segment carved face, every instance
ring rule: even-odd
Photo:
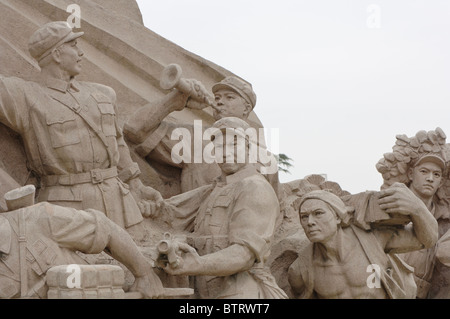
[[[234,91],[226,89],[221,89],[216,92],[215,95],[216,109],[214,109],[214,116],[215,120],[219,120],[226,117],[236,117],[242,119],[246,119],[251,111],[251,106],[238,94]]]
[[[245,142],[244,138],[237,138],[235,135],[234,139],[232,138],[227,138],[224,134],[223,138],[219,138],[214,141],[214,146],[217,151],[222,151],[222,163],[219,162],[218,165],[226,176],[235,173],[247,165],[248,159],[248,143]],[[246,145],[241,145],[242,142]]]
[[[443,180],[442,175],[442,170],[438,164],[431,162],[423,162],[410,170],[408,175],[411,181],[410,188],[416,196],[424,200],[429,199],[434,196],[438,189],[442,184]]]
[[[74,77],[80,74],[82,68],[81,63],[84,53],[78,46],[77,40],[73,40],[62,45],[57,49],[60,53],[59,58],[59,65],[62,71],[68,74],[70,77]]]
[[[308,199],[301,206],[299,214],[301,224],[305,231],[306,235],[311,242],[318,242],[324,244],[333,238],[337,231],[340,220],[339,218],[330,206],[321,200],[315,199]]]

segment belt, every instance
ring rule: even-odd
[[[117,167],[113,167],[106,169],[95,169],[88,172],[76,174],[58,175],[47,175],[42,177],[42,180],[45,186],[49,187],[58,185],[69,186],[86,183],[98,184],[103,182],[105,180],[117,177],[118,175]]]

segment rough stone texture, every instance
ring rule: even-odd
[[[104,10],[112,11],[116,14],[121,15],[138,23],[143,24],[143,19],[138,5],[135,1],[123,0],[117,0],[113,1],[109,0],[93,0],[92,2],[96,3],[100,6],[104,8]]]
[[[85,54],[83,61],[83,70],[77,80],[99,83],[112,87],[116,91],[120,123],[123,124],[134,111],[146,104],[164,96],[169,93],[160,87],[160,76],[165,66],[172,63],[178,63],[183,68],[183,77],[200,80],[208,90],[216,83],[233,74],[225,69],[190,52],[165,39],[143,26],[142,19],[137,3],[133,0],[79,0],[5,0],[0,2],[0,74],[9,77],[17,77],[27,80],[36,80],[40,69],[28,52],[28,42],[31,35],[41,26],[51,21],[65,21],[70,15],[66,10],[69,5],[76,3],[81,6],[81,29],[86,33],[78,42]],[[28,172],[25,152],[20,137],[5,126],[0,123],[0,166],[2,177],[0,188],[0,199],[7,192],[26,184],[39,185],[38,181]],[[144,183],[158,189],[164,196],[177,186],[177,173],[155,163],[149,164],[134,153],[133,145],[130,144],[133,159],[138,163],[142,172],[141,178]],[[201,120],[210,127],[213,123],[212,109],[196,110],[187,108],[172,114],[164,120],[175,125],[183,124],[192,125],[194,120]],[[139,243],[145,249],[151,250],[153,244],[159,240],[162,233],[168,230],[166,225],[155,223],[145,220],[145,227],[149,236]],[[249,118],[254,127],[262,127],[257,117],[253,111]],[[6,203],[2,199],[0,203],[1,209],[6,210]],[[165,283],[171,284],[171,279],[166,279]],[[180,283],[174,283],[178,288]]]
[[[0,73],[5,76],[15,76],[29,80],[35,79],[39,70],[37,63],[29,55],[27,46],[29,38],[37,28],[50,21],[67,20],[70,14],[66,10],[70,4],[77,3],[81,8],[81,29],[86,33],[80,41],[80,45],[85,53],[82,75],[77,80],[101,83],[111,87],[117,92],[120,122],[124,123],[132,112],[140,107],[165,95],[166,91],[160,88],[159,82],[161,73],[167,64],[176,63],[182,67],[184,78],[194,78],[200,81],[208,88],[225,77],[233,74],[225,69],[190,52],[167,40],[143,26],[142,19],[137,3],[133,0],[120,0],[116,1],[98,0],[94,1],[86,0],[6,0],[0,2]],[[21,185],[31,181],[27,171],[20,140],[4,126],[0,125],[1,142],[0,146],[6,146],[0,157],[2,167]],[[150,165],[133,154],[134,160],[138,162],[141,168],[143,181],[164,193],[177,186],[172,171],[167,172],[155,163]],[[188,109],[172,114],[166,121],[179,124],[192,123],[196,119],[202,120],[208,125],[213,125],[212,109],[208,108],[203,111]],[[262,126],[253,112],[250,117],[256,128]]]
[[[217,65],[194,54],[161,37],[145,27],[138,6],[134,0],[1,0],[0,7],[0,74],[34,81],[39,72],[39,67],[29,54],[27,45],[29,37],[37,28],[50,21],[66,20],[69,15],[66,11],[67,6],[74,3],[81,5],[81,27],[85,34],[79,41],[85,55],[82,74],[77,80],[100,83],[112,87],[117,94],[120,124],[124,123],[138,108],[165,96],[168,92],[160,87],[161,74],[165,66],[176,63],[182,67],[184,78],[192,78],[200,81],[209,89],[216,83],[233,74]],[[289,267],[299,255],[299,251],[309,243],[304,231],[299,223],[296,202],[303,195],[312,190],[330,190],[342,197],[350,194],[342,191],[337,183],[328,182],[320,175],[312,175],[302,179],[281,185],[280,207],[281,213],[278,219],[271,254],[266,264],[276,279],[278,284],[289,296],[293,296],[286,274]],[[124,298],[122,286],[131,284],[120,266],[105,265],[101,266],[82,266],[82,289],[76,290],[67,288],[67,273],[65,265],[48,272],[49,298]],[[28,172],[25,152],[21,144],[21,138],[4,125],[0,125],[0,172],[1,176],[0,199],[8,191],[22,185],[39,183]],[[178,188],[180,172],[163,166],[156,162],[148,163],[134,153],[134,145],[130,144],[133,158],[140,166],[144,183],[157,189],[166,197]],[[194,120],[203,120],[205,125],[213,125],[212,109],[199,110],[186,108],[171,115],[163,121],[180,126],[192,124]],[[170,230],[166,224],[145,219],[148,236],[140,243],[142,252],[149,259],[154,260],[154,244],[161,239],[162,233]],[[387,173],[387,167],[377,167],[390,177],[406,172],[404,165],[400,165]],[[188,284],[183,279],[179,281],[161,276],[166,286],[178,287]],[[249,119],[255,128],[262,126],[253,112]],[[402,146],[406,139],[402,136],[397,146]],[[1,209],[6,209],[5,201],[0,201]],[[103,256],[92,256],[98,262]]]
[[[309,241],[299,221],[296,203],[299,198],[310,191],[328,189],[341,196],[349,194],[348,192],[342,190],[340,186],[335,182],[327,181],[322,175],[313,174],[301,179],[282,184],[280,207],[280,214],[277,225],[273,246],[267,264],[270,265],[270,269],[278,284],[286,293],[291,299],[293,295],[286,275],[289,267],[298,256],[298,252],[309,243]]]
[[[48,298],[51,299],[125,299],[125,294],[122,288],[125,282],[125,277],[123,269],[119,266],[107,265],[78,265],[80,277],[79,288],[75,288],[70,285],[75,283],[70,276],[75,274],[74,270],[68,271],[69,264],[51,268],[47,272],[47,284],[49,285]]]

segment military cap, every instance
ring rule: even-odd
[[[237,93],[249,103],[251,104],[252,108],[254,108],[256,104],[256,95],[253,90],[251,85],[238,78],[233,76],[230,76],[219,82],[213,85],[212,90],[214,94],[221,89],[231,89]]]
[[[75,33],[72,28],[67,22],[63,21],[58,21],[52,22],[46,24],[37,30],[30,38],[28,46],[29,46],[29,51],[31,55],[35,60],[39,62],[46,57],[51,54],[54,49],[57,48],[63,44],[74,40],[82,36],[85,32],[79,32]]]
[[[446,160],[443,158],[446,157],[442,154],[434,153],[426,153],[420,157],[414,162],[414,166],[417,166],[422,163],[427,162],[432,162],[436,164],[443,170],[447,169],[446,168]]]

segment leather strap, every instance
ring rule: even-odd
[[[77,107],[71,106],[64,103],[63,103],[54,97],[53,98],[64,105],[75,113],[79,115],[85,122],[96,134],[104,145],[108,154],[108,155],[110,162],[110,167],[112,166],[113,160],[114,158],[106,137],[104,134],[97,126],[88,115],[84,112],[82,107],[78,104]],[[78,100],[69,92],[68,92],[74,99],[78,103]]]
[[[22,208],[19,212],[18,229],[19,227],[19,256],[20,270],[21,292],[21,297],[27,297],[28,291],[27,263],[26,258],[26,249],[27,245],[26,230],[25,217],[25,213]]]

